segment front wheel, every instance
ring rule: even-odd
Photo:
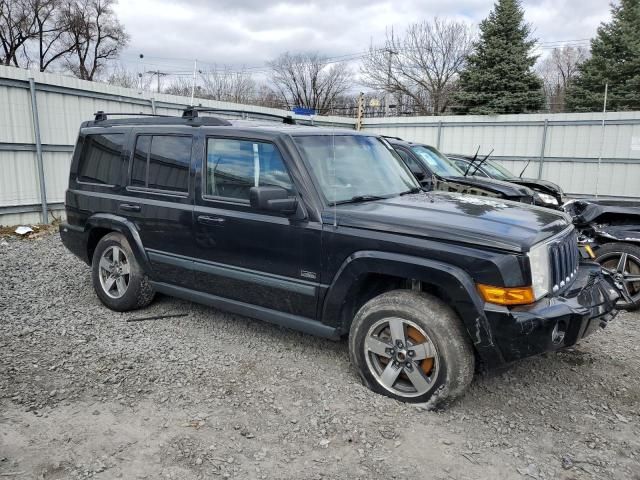
[[[609,273],[613,276],[617,283],[622,287],[620,290],[622,297],[617,303],[618,308],[630,311],[636,310],[640,308],[640,247],[636,245],[620,242],[612,242],[604,245],[597,250],[597,256],[595,260]]]
[[[351,360],[358,369],[364,384],[373,391],[408,403],[425,403],[428,408],[440,406],[460,395],[472,381],[474,369],[474,353],[467,334],[458,316],[443,302],[437,298],[421,292],[399,290],[385,293],[369,301],[358,311],[351,326],[349,344]]]

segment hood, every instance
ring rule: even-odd
[[[564,204],[565,211],[571,215],[574,219],[574,223],[584,226],[592,222],[611,223],[614,219],[618,220],[622,217],[626,220],[621,223],[632,224],[640,224],[640,201],[636,200],[612,200],[591,198],[593,199],[584,199],[572,200]]]
[[[448,181],[454,182],[475,187],[480,188],[497,193],[507,198],[516,198],[519,200],[523,197],[533,197],[534,193],[531,189],[525,186],[516,184],[487,177],[473,176],[451,176],[444,178]]]
[[[338,226],[349,227],[401,234],[420,238],[458,242],[518,252],[527,252],[534,244],[549,238],[567,228],[570,224],[569,219],[565,214],[555,211],[506,200],[445,192],[426,192],[361,203],[340,205],[336,209]],[[325,223],[333,223],[333,208],[325,211]]]
[[[531,178],[524,178],[514,177],[513,179],[509,179],[509,181],[517,184],[526,186],[532,189],[538,189],[544,192],[555,196],[564,194],[563,189],[557,184],[553,182],[546,180]]]

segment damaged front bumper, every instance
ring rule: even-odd
[[[615,303],[620,296],[613,280],[608,274],[604,273],[599,265],[593,262],[582,262],[577,277],[569,289],[560,296],[546,297],[531,305],[508,308],[485,303],[485,314],[491,328],[494,344],[500,352],[502,362],[508,362],[530,356],[571,346],[599,328],[604,328],[617,314]]]

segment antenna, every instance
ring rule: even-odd
[[[529,165],[531,161],[531,158],[529,158],[519,176],[519,178],[522,178],[522,176],[526,170]]]
[[[473,158],[469,164],[467,168],[464,173],[464,176],[467,176],[469,170],[476,160],[479,152],[480,146],[481,145],[479,145]]]

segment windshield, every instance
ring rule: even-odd
[[[315,135],[311,136],[294,136],[294,140],[302,152],[304,159],[319,185],[323,195],[329,204],[350,201],[357,198],[368,199],[375,197],[388,197],[395,196],[420,186],[400,159],[393,155],[390,150],[376,137],[353,135]]]
[[[482,164],[481,169],[485,170],[490,177],[497,179],[503,180],[515,178],[513,174],[505,168],[499,164],[491,161],[488,161]],[[472,166],[470,170],[470,174],[476,168]]]
[[[429,169],[436,174],[443,177],[454,176],[462,176],[464,173],[446,157],[435,148],[421,145],[411,146],[412,151],[420,158],[423,160]]]

